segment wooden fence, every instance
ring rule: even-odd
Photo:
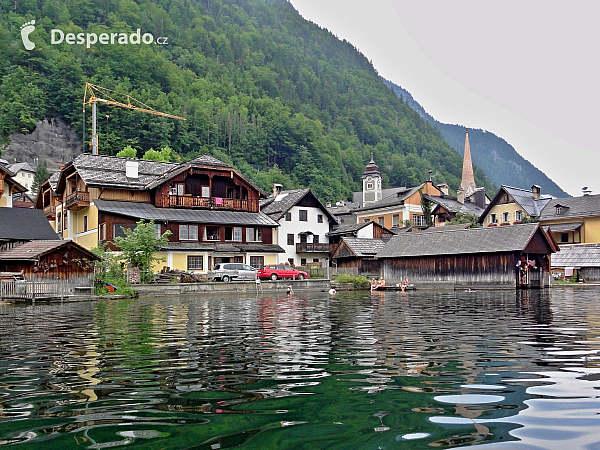
[[[93,276],[87,277],[83,276],[81,277],[72,277],[68,279],[50,279],[39,277],[33,277],[27,280],[22,280],[0,281],[0,299],[20,299],[29,300],[59,298],[63,298],[72,295],[93,293],[94,281]]]

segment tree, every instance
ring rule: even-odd
[[[165,260],[154,255],[168,242],[168,236],[172,234],[168,230],[160,236],[157,236],[154,220],[146,222],[142,219],[136,223],[136,228],[124,229],[125,237],[115,237],[114,244],[122,250],[124,259],[131,265],[140,269],[143,281],[149,281],[151,277],[150,271],[154,262],[163,262]]]
[[[116,154],[117,157],[134,158],[138,157],[137,156],[137,150],[132,147],[128,145],[121,150],[121,151]]]
[[[151,148],[147,151],[146,151],[142,158],[143,160],[156,161],[165,161],[161,152],[157,151],[152,148]]]
[[[34,179],[31,190],[31,191],[36,194],[41,184],[47,180],[50,176],[50,175],[47,169],[47,163],[44,159],[37,167],[35,172]]]
[[[456,213],[454,218],[446,223],[447,225],[464,224],[470,223],[471,224],[469,228],[473,228],[477,227],[478,216],[473,214],[467,213],[463,213],[459,211]]]
[[[423,212],[426,228],[432,227],[434,225],[433,222],[432,208],[433,204],[430,200],[426,198],[424,194],[422,189],[419,189],[419,193],[421,194],[421,205]]]

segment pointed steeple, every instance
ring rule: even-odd
[[[474,192],[476,188],[472,163],[470,146],[469,139],[468,129],[466,130],[465,145],[463,163],[462,175],[462,179],[460,187],[464,191],[467,196]]]

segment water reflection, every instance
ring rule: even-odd
[[[0,305],[0,444],[20,443],[18,447],[40,446],[101,448],[152,444],[161,448],[229,448],[245,445],[249,448],[392,448],[449,447],[478,444],[556,448],[568,442],[575,448],[600,446],[597,428],[600,348],[598,290],[559,288],[548,291],[364,293],[317,293],[289,296],[168,298],[24,307]]]

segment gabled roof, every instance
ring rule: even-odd
[[[238,171],[222,161],[209,155],[202,155],[185,163],[177,164],[169,170],[157,177],[146,185],[146,189],[152,189],[167,181],[181,173],[193,167],[198,168],[217,168],[228,169],[236,174],[261,194],[266,197],[267,193],[246,178]]]
[[[76,170],[84,182],[88,187],[102,187],[139,190],[143,190],[150,183],[168,171],[181,165],[174,163],[160,162],[110,156],[100,155],[81,154],[66,166],[61,172],[57,185],[57,189],[61,189],[65,182],[65,177],[72,167]],[[126,161],[136,161],[138,164],[138,178],[130,178],[126,177]]]
[[[577,197],[554,199],[545,206],[540,216],[540,221],[561,219],[571,217],[587,217],[600,215],[600,194],[598,195],[589,195]],[[556,205],[562,206],[563,210],[562,214],[556,215]]]
[[[319,206],[332,223],[337,223],[337,220],[330,212],[317,198],[310,189],[297,189],[293,190],[282,190],[280,194],[275,197],[271,194],[268,198],[260,201],[260,210],[276,221],[280,220],[291,208],[298,204],[301,200],[307,196],[312,196]]]
[[[456,198],[447,196],[433,196],[425,194],[423,196],[436,205],[431,212],[435,214],[435,210],[440,207],[445,209],[451,213],[455,213],[460,212],[464,214],[471,214],[479,217],[483,213],[484,209],[472,202],[468,201],[464,203],[459,202]]]
[[[387,258],[465,254],[511,252],[522,251],[526,248],[536,232],[541,233],[551,249],[558,248],[552,238],[542,229],[538,223],[531,223],[509,226],[475,228],[434,232],[424,232],[402,233],[391,238],[382,251],[377,254],[377,258]]]
[[[3,165],[0,165],[0,172],[6,173],[5,177],[5,181],[6,181],[13,186],[13,189],[17,192],[25,192],[29,190],[19,183],[13,178],[14,174],[10,171],[9,171],[7,167]]]
[[[211,224],[261,226],[274,227],[280,225],[268,216],[260,212],[253,212],[237,211],[171,208],[159,208],[149,203],[132,202],[96,199],[94,202],[99,211],[140,219],[149,220],[153,219],[158,222],[196,223]]]
[[[383,249],[385,245],[385,241],[381,239],[355,238],[343,237],[332,257],[336,259],[338,251],[344,245],[357,257],[375,257],[376,254]]]
[[[65,246],[74,246],[80,251],[84,253],[92,260],[97,260],[99,258],[78,244],[71,241],[53,240],[36,240],[21,245],[0,253],[0,260],[36,260],[40,257],[55,250]]]
[[[555,224],[553,223],[546,226],[551,232],[556,232],[554,233],[563,232],[574,231],[578,230],[582,225],[583,227],[583,222],[573,222],[569,223],[557,223]]]
[[[335,226],[334,230],[328,233],[327,232],[327,236],[332,236],[350,234],[354,234],[363,228],[372,225],[380,228],[387,232],[391,235],[395,234],[395,232],[377,223],[372,221],[365,222],[342,224]]]
[[[496,204],[503,192],[507,193],[511,197],[513,198],[516,203],[520,205],[527,214],[531,217],[539,217],[545,206],[552,200],[552,196],[542,196],[538,199],[535,199],[531,190],[502,185],[490,203],[480,216],[480,221],[483,219]]]
[[[58,236],[51,226],[43,211],[39,209],[19,208],[1,208],[0,213],[0,240],[59,240]]]
[[[8,166],[9,171],[13,173],[15,175],[21,170],[30,172],[35,173],[35,170],[26,162],[23,162],[19,163],[15,163],[11,165]]]

